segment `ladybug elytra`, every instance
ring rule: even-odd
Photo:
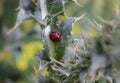
[[[57,31],[51,31],[49,35],[50,40],[54,42],[58,42],[60,40],[60,36],[61,37],[59,32]]]

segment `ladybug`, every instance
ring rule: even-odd
[[[54,42],[59,42],[59,41],[61,37],[59,32],[57,31],[51,31],[49,35],[50,40]]]

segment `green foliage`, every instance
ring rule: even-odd
[[[84,0],[20,0],[18,5],[17,12],[17,17],[15,25],[8,33],[8,29],[4,26],[4,22],[8,27],[12,26],[7,23],[9,19],[12,21],[14,20],[5,12],[4,21],[0,19],[3,28],[1,32],[2,32],[1,37],[6,40],[4,45],[1,41],[0,43],[3,44],[0,51],[0,82],[3,83],[11,83],[9,82],[16,83],[119,83],[120,76],[119,71],[120,66],[119,64],[120,60],[119,56],[120,52],[120,44],[119,39],[120,31],[119,26],[120,28],[119,21],[120,21],[119,17],[120,13],[119,6],[119,1],[115,0],[116,1],[100,0],[88,0],[90,1]],[[56,31],[60,33],[60,41],[56,42],[51,41],[48,34],[52,31]],[[12,10],[5,10],[12,13],[13,13],[13,7]],[[113,11],[113,7],[114,9],[116,4],[116,11]],[[0,18],[2,18],[2,14],[0,14]],[[11,21],[10,24],[14,25]],[[7,15],[8,19],[5,18]],[[5,35],[7,31],[7,36]],[[111,3],[108,5],[106,4]]]

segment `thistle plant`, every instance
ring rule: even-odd
[[[75,23],[81,20],[87,13],[85,12],[81,15],[78,17],[67,17],[65,12],[66,10],[65,8],[67,3],[75,3],[74,5],[80,7],[84,7],[78,3],[77,0],[20,0],[19,5],[17,9],[18,11],[17,20],[15,25],[13,29],[12,29],[7,33],[9,34],[18,27],[25,21],[29,19],[33,19],[39,24],[41,29],[40,36],[44,46],[43,49],[34,55],[35,60],[37,61],[39,65],[35,68],[35,73],[37,76],[35,81],[33,82],[38,83],[89,83],[119,83],[118,77],[119,78],[120,77],[118,72],[119,70],[119,66],[117,62],[115,61],[119,61],[119,49],[120,51],[119,44],[120,42],[118,41],[119,35],[118,37],[119,31],[119,23],[107,21],[101,18],[99,19],[103,25],[102,27],[101,25],[94,20],[92,20],[92,21],[88,19],[90,24],[94,26],[99,28],[99,31],[96,27],[96,29],[98,32],[97,36],[93,37],[88,36],[90,35],[85,35],[84,31],[80,33],[79,37],[74,36],[72,32]],[[65,18],[62,22],[59,18],[61,16]],[[41,72],[45,72],[43,76]]]

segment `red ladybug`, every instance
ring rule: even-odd
[[[54,42],[58,42],[60,40],[60,36],[61,37],[59,32],[57,31],[51,31],[49,35],[50,40]]]

